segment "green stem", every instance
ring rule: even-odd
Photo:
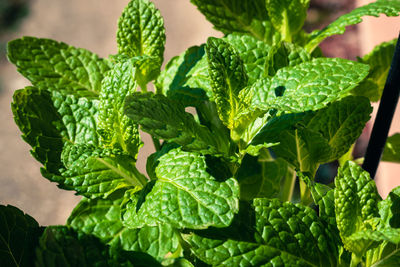
[[[342,166],[343,166],[345,162],[349,160],[353,160],[354,159],[352,153],[353,155],[353,149],[354,151],[355,144],[353,144],[347,152],[340,158],[339,158],[338,162],[339,160],[339,165]]]
[[[136,167],[137,166],[133,166],[132,170],[135,176],[136,180],[142,185],[143,189],[148,182],[148,179],[141,173],[139,171]]]
[[[353,253],[352,253],[350,265],[350,267],[357,267],[361,261],[361,258],[360,258]]]
[[[312,203],[313,199],[312,198],[310,189],[303,180],[300,180],[299,182],[300,190],[300,194],[301,204],[307,206]]]
[[[294,187],[296,179],[296,173],[293,167],[289,166],[288,165],[288,169],[286,175],[284,179],[284,183],[281,192],[282,192],[281,199],[283,201],[291,201],[293,195]]]
[[[159,151],[161,149],[161,145],[159,139],[153,136],[151,136],[152,138],[153,143],[156,150],[157,151]]]
[[[147,84],[139,84],[139,88],[140,87],[142,92],[147,92]]]

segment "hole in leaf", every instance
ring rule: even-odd
[[[280,97],[283,96],[284,93],[286,89],[284,86],[279,86],[277,87],[276,87],[274,91],[275,91],[275,95],[276,97]]]

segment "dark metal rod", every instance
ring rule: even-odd
[[[371,178],[374,179],[380,160],[387,138],[390,127],[397,104],[400,92],[400,34],[399,36],[389,72],[382,95],[377,114],[373,127],[370,139],[368,145],[363,165],[362,164],[363,169],[370,173]]]

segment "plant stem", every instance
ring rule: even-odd
[[[299,181],[300,193],[300,203],[306,206],[313,202],[310,189],[303,180],[300,179]]]
[[[151,136],[152,138],[153,143],[156,150],[157,151],[159,151],[161,149],[161,145],[159,139],[153,136]]]
[[[286,175],[284,179],[284,183],[281,190],[282,193],[281,198],[282,201],[291,201],[292,199],[294,188],[295,183],[296,179],[296,171],[290,166],[288,166],[288,169]]]
[[[143,189],[148,182],[148,179],[141,173],[139,171],[134,165],[132,169],[132,170],[135,176],[136,180],[142,185]]]
[[[353,253],[352,252],[351,258],[350,267],[357,267],[358,265],[361,261],[362,260],[358,257]]]
[[[378,110],[367,149],[364,162],[362,166],[364,170],[370,173],[371,178],[374,179],[379,163],[387,138],[390,127],[397,104],[399,96],[400,90],[400,38],[399,36],[392,62],[386,82],[382,95],[381,101]]]
[[[352,145],[348,151],[341,157],[340,157],[338,161],[340,166],[343,166],[346,161],[350,160],[354,160],[353,155],[352,156],[355,146],[355,144],[352,144]]]

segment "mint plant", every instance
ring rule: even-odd
[[[386,199],[382,200],[370,175],[353,161],[352,149],[371,113],[370,101],[379,101],[397,40],[377,46],[371,53],[356,61],[324,57],[318,45],[327,37],[344,32],[346,27],[360,22],[363,16],[399,16],[400,4],[399,0],[379,0],[340,17],[324,29],[308,33],[302,29],[306,16],[309,0],[283,1],[255,1],[191,0],[217,29],[226,35],[222,38],[209,38],[206,44],[192,47],[170,60],[162,71],[165,34],[162,16],[149,0],[132,0],[124,10],[118,24],[117,38],[118,54],[104,60],[90,51],[47,39],[24,37],[8,43],[8,58],[33,85],[15,92],[12,109],[23,139],[32,146],[31,154],[42,164],[41,174],[64,190],[73,190],[83,197],[64,226],[40,227],[34,219],[12,206],[0,206],[0,259],[3,266],[344,266],[397,266],[400,261],[400,223],[399,210],[400,188],[395,188]],[[137,155],[142,145],[139,129],[151,135],[156,150],[147,160],[146,175],[136,168]],[[314,181],[319,165],[339,160],[340,166],[334,184],[324,185]],[[383,160],[399,162],[399,134],[388,139]],[[157,92],[149,92],[146,87],[152,81]],[[185,112],[185,107],[195,107],[196,115]]]

